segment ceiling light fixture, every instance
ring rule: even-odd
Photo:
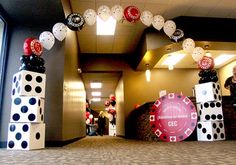
[[[114,35],[116,27],[116,21],[111,15],[110,17],[107,21],[103,21],[98,15],[97,17],[97,35]]]
[[[101,98],[92,98],[91,101],[94,102],[100,102],[101,100]]]
[[[215,66],[216,65],[217,66],[222,64],[228,61],[234,57],[236,56],[234,55],[230,54],[232,55],[228,54],[222,54],[218,56],[214,59]]]
[[[149,68],[149,64],[146,64],[146,69],[145,73],[146,77],[146,81],[149,82],[151,81],[151,72]]]
[[[205,56],[212,57],[212,55],[208,50],[205,54]]]
[[[102,87],[102,83],[100,82],[91,82],[90,85],[91,88],[94,89],[98,89]]]
[[[174,65],[168,65],[168,69],[171,70],[175,69],[174,68]]]
[[[96,92],[98,91],[94,92],[91,92],[91,95],[95,97],[97,96],[101,96],[101,92]]]
[[[171,54],[167,56],[167,58],[163,61],[162,65],[169,65],[167,66],[171,65],[174,66],[175,65],[184,58],[185,54],[180,54],[174,53],[176,54]]]

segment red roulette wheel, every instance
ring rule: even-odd
[[[169,142],[178,142],[183,140],[190,136],[194,130],[196,126],[197,120],[197,116],[196,109],[194,105],[189,98],[180,94],[170,93],[170,94],[163,96],[157,100],[156,101],[153,106],[151,111],[150,112],[150,125],[153,132],[162,140]]]

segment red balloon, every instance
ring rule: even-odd
[[[110,97],[110,100],[115,101],[116,101],[116,97],[114,95],[110,95],[109,99]]]
[[[24,42],[23,50],[25,55],[28,55],[26,56],[33,54],[40,56],[42,53],[43,48],[41,44],[37,39],[31,38],[27,38]]]
[[[90,114],[90,112],[86,112],[86,119],[88,119]]]
[[[211,57],[205,56],[200,60],[198,62],[198,67],[203,70],[213,69],[214,67],[214,59]]]
[[[140,12],[138,8],[134,6],[129,6],[125,8],[124,12],[124,16],[126,20],[132,23],[134,23],[138,21],[139,21],[141,13]]]
[[[105,104],[106,108],[107,107],[110,105],[110,101],[108,100],[106,100],[104,104]]]

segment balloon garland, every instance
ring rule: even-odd
[[[41,55],[42,51],[42,47],[48,50],[52,48],[55,42],[55,38],[60,41],[62,41],[65,39],[67,31],[67,27],[74,31],[80,31],[86,25],[91,26],[95,24],[97,16],[101,18],[102,20],[107,21],[111,16],[117,21],[123,22],[125,20],[131,23],[136,23],[140,21],[146,26],[152,26],[159,32],[162,28],[164,32],[172,41],[177,42],[181,41],[184,37],[184,33],[181,29],[177,29],[175,22],[172,20],[166,20],[160,15],[153,15],[150,11],[146,10],[142,12],[135,6],[128,6],[124,9],[119,5],[114,5],[111,9],[105,5],[101,5],[98,9],[96,14],[96,11],[92,9],[87,9],[82,15],[78,13],[72,13],[67,16],[65,21],[66,25],[60,22],[55,24],[52,29],[52,33],[48,31],[45,31],[40,34],[39,39],[40,43],[35,39],[30,46],[29,43],[31,43],[31,40],[25,41],[24,50],[25,56],[32,55]],[[183,50],[187,53],[191,54],[193,59],[197,63],[207,63],[211,61],[206,60],[204,48],[199,47],[195,47],[195,43],[193,39],[188,38],[183,41],[182,46]],[[28,67],[28,63],[23,63],[20,69],[33,70],[31,67]],[[208,70],[202,67],[198,67],[202,70]],[[21,58],[27,58],[23,57]]]
[[[116,97],[114,95],[110,95],[109,98],[109,100],[106,100],[105,103],[104,102],[106,109],[105,107],[105,111],[109,112],[108,113],[108,116],[109,120],[112,125],[116,125],[116,111],[115,107],[116,103]]]

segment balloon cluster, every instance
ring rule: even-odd
[[[185,51],[190,54],[192,54],[192,57],[194,61],[198,62],[202,59],[205,54],[205,50],[201,47],[195,47],[195,43],[193,39],[189,38],[188,38],[184,40],[182,46],[184,51]]]
[[[23,48],[24,56],[23,54],[20,58],[21,65],[19,69],[20,70],[25,70],[37,72],[41,73],[45,73],[46,70],[44,66],[45,62],[43,58],[41,58],[42,53],[44,48],[48,50],[50,50],[53,46],[55,42],[55,38],[61,41],[66,37],[67,27],[65,24],[59,22],[55,24],[52,29],[53,34],[49,31],[45,31],[41,33],[38,40],[34,38],[26,38],[24,42]]]
[[[200,84],[210,82],[217,82],[218,80],[217,74],[216,70],[212,69],[214,68],[214,59],[212,57],[204,56],[198,61],[198,67],[201,69],[198,75],[199,75],[200,78],[199,83]]]
[[[23,54],[20,58],[21,65],[19,69],[20,70],[25,70],[37,72],[42,73],[46,72],[45,71],[44,63],[45,63],[44,59],[40,57],[42,53],[42,50],[43,48],[41,44],[37,39],[31,38],[27,38],[24,42],[24,56]]]
[[[170,20],[165,21],[165,19],[160,15],[156,15],[154,16],[150,11],[146,10],[142,12],[135,6],[127,6],[124,10],[122,6],[118,5],[114,5],[111,9],[107,6],[106,5],[102,5],[97,9],[97,13],[94,9],[88,9],[83,13],[83,17],[80,13],[72,13],[67,16],[66,20],[66,24],[71,30],[76,31],[80,31],[84,26],[86,24],[90,26],[94,25],[96,22],[97,16],[104,21],[106,21],[111,17],[112,17],[118,22],[122,22],[125,20],[131,23],[135,23],[139,21],[139,20],[146,26],[151,26],[151,25],[156,29],[160,31],[163,27],[163,30],[168,37],[173,41],[177,42],[181,40],[184,36],[184,32],[180,29],[176,29],[176,25],[174,21]]]
[[[93,115],[89,112],[87,110],[86,115],[86,124],[91,124],[93,120]]]
[[[199,75],[200,78],[199,83],[200,84],[210,82],[217,82],[218,80],[217,74],[216,70],[206,69],[208,70],[201,70],[198,75]]]
[[[106,108],[105,109],[108,113],[108,117],[111,124],[115,125],[116,123],[116,111],[115,107],[116,103],[116,97],[114,95],[110,95],[109,100],[106,100],[105,102],[105,106]]]

